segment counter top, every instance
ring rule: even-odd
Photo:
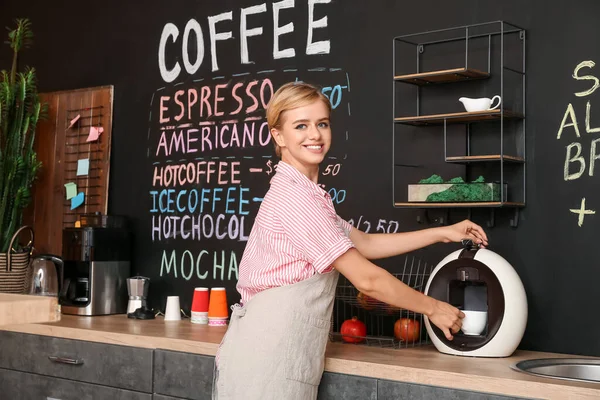
[[[51,322],[58,320],[60,316],[58,309],[58,301],[56,297],[28,295],[22,294],[18,294],[0,293],[0,326],[5,325]]]
[[[511,370],[510,366],[520,360],[534,358],[571,357],[565,354],[517,351],[509,358],[476,358],[453,356],[439,353],[432,345],[412,348],[390,349],[329,342],[326,354],[325,370],[331,372],[467,390],[522,397],[553,399],[600,399],[600,384],[588,383],[537,377]],[[165,321],[162,317],[152,320],[132,320],[123,315],[84,317],[63,315],[59,322],[0,326],[0,330],[10,331],[146,348],[163,349],[208,355],[214,355],[227,328],[192,324],[189,319],[178,321]]]

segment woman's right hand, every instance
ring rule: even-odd
[[[448,340],[453,340],[453,333],[457,333],[461,328],[462,324],[462,320],[465,316],[464,313],[457,308],[445,302],[434,299],[433,311],[428,317],[430,321],[443,331]]]

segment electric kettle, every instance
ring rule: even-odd
[[[63,260],[57,256],[49,254],[35,256],[31,261],[30,266],[30,280],[28,293],[31,295],[54,296],[58,297],[63,273]]]

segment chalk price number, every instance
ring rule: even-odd
[[[398,221],[379,219],[376,225],[374,232],[379,233],[395,233],[399,230],[399,225]],[[356,222],[352,219],[348,219],[348,223],[360,230],[362,230],[366,233],[370,232],[373,225],[371,222],[363,219],[363,216],[360,216]]]
[[[343,189],[330,188],[328,191],[333,203],[338,204],[339,204],[345,201],[346,197],[346,191],[347,190]]]
[[[265,171],[267,175],[269,175],[274,172],[277,168],[278,165],[276,163],[274,166],[271,160],[268,160],[266,164],[268,170]]]
[[[336,109],[340,104],[342,100],[343,95],[341,90],[347,90],[348,86],[346,85],[343,86],[338,84],[334,86],[328,87],[323,87],[322,92],[329,100],[333,109]]]
[[[322,175],[326,176],[327,175],[336,176],[339,172],[341,168],[341,164],[337,163],[339,164],[327,165],[327,166],[323,172]]]

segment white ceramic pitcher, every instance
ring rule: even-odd
[[[496,95],[492,98],[472,98],[462,97],[458,100],[464,105],[465,109],[469,112],[484,111],[493,110],[499,107],[501,103],[501,97],[498,95]],[[498,103],[493,107],[490,105],[498,98]]]

